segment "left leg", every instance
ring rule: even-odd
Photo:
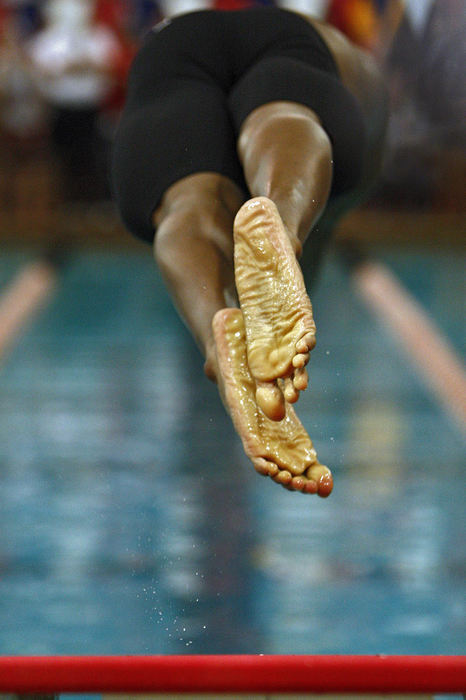
[[[310,30],[309,45],[299,54],[282,52],[262,58],[248,70],[229,98],[238,129],[238,149],[246,180],[253,199],[242,207],[235,221],[235,251],[237,290],[245,321],[250,369],[256,380],[261,404],[269,416],[279,420],[283,416],[286,402],[295,402],[307,383],[306,364],[315,342],[315,329],[311,306],[297,259],[308,236],[306,258],[315,260],[320,251],[322,240],[312,229],[326,208],[331,190],[333,195],[353,180],[363,153],[362,123],[356,103],[339,80],[333,61]]]
[[[205,359],[205,373],[212,379],[217,379],[215,345],[212,332],[212,321],[216,312],[223,308],[237,305],[233,266],[233,223],[236,213],[244,201],[244,194],[229,178],[210,172],[190,175],[178,181],[167,190],[153,216],[154,227],[157,231],[154,241],[154,255],[168,289],[181,316],[190,330]]]

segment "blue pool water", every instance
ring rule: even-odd
[[[310,360],[310,388],[299,402],[299,416],[313,438],[322,461],[333,468],[335,491],[327,501],[291,493],[254,474],[212,385],[203,377],[201,357],[174,311],[149,255],[79,253],[71,257],[55,297],[18,343],[0,370],[0,654],[208,654],[212,653],[317,654],[462,654],[465,650],[464,439],[403,354],[398,345],[355,295],[349,276],[334,257],[329,259],[313,298],[319,343]],[[429,311],[460,354],[464,349],[463,260],[451,253],[403,252],[380,255]],[[22,251],[0,257],[0,287],[6,284],[29,256]]]

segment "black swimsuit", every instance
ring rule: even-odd
[[[188,13],[157,25],[149,34],[134,61],[130,73],[127,98],[115,139],[113,158],[113,190],[123,220],[131,233],[152,243],[154,232],[151,216],[167,188],[185,176],[199,172],[216,172],[231,178],[250,197],[236,149],[239,131],[244,120],[254,109],[268,102],[279,100],[293,101],[308,106],[317,114],[332,143],[334,167],[332,194],[339,194],[354,187],[360,177],[364,147],[364,126],[358,104],[342,84],[333,57],[318,32],[302,16],[276,8],[253,8],[235,11],[210,10]]]

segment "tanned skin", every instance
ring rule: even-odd
[[[332,490],[331,470],[320,464],[310,439],[292,407],[307,384],[307,364],[316,339],[312,309],[298,261],[305,243],[311,260],[317,243],[312,233],[318,220],[327,216],[334,219],[358,202],[379,171],[386,117],[386,101],[383,81],[372,58],[349,42],[340,32],[321,22],[307,18],[323,38],[334,57],[344,84],[359,103],[366,123],[368,137],[363,176],[354,191],[329,204],[332,175],[332,148],[318,117],[310,108],[293,102],[274,102],[258,107],[243,122],[237,146],[251,198],[245,202],[243,192],[230,179],[213,172],[200,172],[184,178],[168,188],[152,218],[155,228],[154,255],[171,296],[205,358],[205,374],[217,383],[219,392],[247,454],[257,472],[292,490],[326,497]]]

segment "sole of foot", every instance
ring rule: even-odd
[[[266,197],[256,197],[245,203],[236,216],[234,226],[234,246],[235,278],[238,296],[245,323],[248,361],[251,373],[256,382],[256,401],[269,419],[279,421],[285,417],[285,403],[293,403],[298,400],[300,392],[306,389],[308,382],[306,366],[309,360],[309,354],[315,345],[315,327],[311,303],[307,294],[302,273],[285,227],[274,203]]]
[[[242,314],[239,309],[224,309],[216,313],[213,322],[213,329],[217,350],[217,362],[220,374],[218,378],[219,388],[224,402],[243,445],[246,454],[251,460],[257,472],[262,475],[271,477],[275,482],[290,490],[327,497],[332,492],[333,484],[331,472],[327,467],[319,463],[312,442],[291,405],[287,404],[285,417],[279,422],[270,420],[257,405],[256,399],[255,382],[249,370],[246,348],[246,333]]]

